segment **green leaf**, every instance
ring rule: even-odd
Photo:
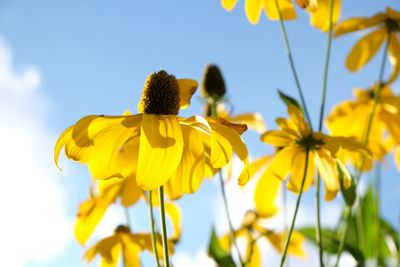
[[[337,254],[340,242],[337,232],[327,228],[322,228],[321,230],[323,250],[328,253],[333,254]],[[362,252],[358,248],[351,245],[345,242],[344,246],[344,250],[351,254],[357,262],[359,266],[364,266],[365,260]],[[304,227],[296,230],[300,231],[308,240],[312,242],[317,245],[316,236],[316,231],[315,227]]]
[[[345,200],[346,204],[350,207],[353,205],[356,199],[356,182],[352,175],[351,178],[351,185],[350,187],[346,189],[344,185],[344,177],[342,169],[339,164],[337,164],[338,174],[339,174],[340,186],[341,192]]]
[[[287,95],[278,89],[278,92],[279,96],[281,99],[287,106],[292,105],[296,106],[301,112],[302,110],[302,109],[300,105],[296,99],[292,97]]]
[[[208,251],[209,256],[213,258],[220,267],[236,267],[236,266],[229,252],[224,249],[223,249],[217,236],[214,228],[212,228],[211,236],[209,244]]]

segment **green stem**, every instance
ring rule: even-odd
[[[241,254],[238,245],[236,241],[236,236],[229,211],[227,198],[226,195],[224,183],[222,174],[222,170],[219,170],[219,177],[221,190],[221,194],[223,199],[224,206],[226,217],[228,222],[230,239],[236,250],[241,266],[245,266],[245,264],[241,256]],[[218,102],[211,98],[209,99],[210,111],[212,117],[216,117],[218,116],[217,111],[217,103]]]
[[[391,35],[389,30],[388,32],[388,37],[384,47],[383,57],[381,63],[379,73],[377,89],[374,95],[373,106],[370,115],[368,119],[366,130],[363,142],[364,145],[367,146],[369,142],[369,138],[372,127],[373,118],[374,118],[380,97],[381,90],[383,86],[383,79],[386,62],[387,54]],[[364,232],[363,230],[362,213],[360,205],[356,211],[356,227],[361,229],[356,229],[360,247],[363,247],[362,237]],[[359,181],[363,172],[364,167],[366,160],[365,154],[361,154],[361,162],[357,172],[355,176],[355,181]],[[340,258],[342,251],[343,253],[343,248],[339,249],[337,257]],[[340,240],[340,243],[344,242],[345,236],[342,237],[343,240]],[[347,216],[349,218],[350,211]],[[349,220],[346,217],[345,220]]]
[[[288,226],[289,228],[288,221],[288,213],[287,196],[287,192],[288,192],[286,184],[288,183],[286,182],[287,183],[283,183],[283,187],[282,189],[283,193],[282,195],[283,201],[282,199],[283,219],[284,229],[286,233],[288,233]],[[290,266],[289,259],[288,259],[285,266],[288,267]],[[282,239],[281,246],[284,246],[283,240]],[[285,239],[287,238],[287,234],[286,234]]]
[[[334,0],[329,0],[329,21],[327,43],[323,75],[322,89],[320,111],[318,131],[321,132],[322,130],[323,121],[325,108],[327,87],[329,69],[329,65],[331,52],[332,38],[333,32],[332,28],[333,24],[333,20]],[[316,182],[316,209],[317,223],[316,240],[319,247],[319,258],[320,266],[322,267],[324,266],[323,257],[322,230],[321,232],[320,197],[321,177],[318,174]]]
[[[164,263],[165,267],[170,267],[169,257],[168,244],[167,230],[165,213],[164,194],[163,186],[162,185],[159,189],[160,212],[161,217],[162,231],[162,239],[163,247],[164,259]]]
[[[377,264],[379,264],[380,250],[380,245],[381,241],[380,232],[381,225],[380,214],[380,200],[381,180],[381,167],[380,163],[377,163],[376,170],[376,197],[376,232],[375,251],[377,254]]]
[[[347,206],[345,208],[345,212],[343,220],[344,225],[343,226],[342,233],[341,233],[339,245],[338,250],[338,256],[336,259],[335,267],[338,267],[340,260],[341,253],[343,250],[346,236],[347,236],[348,229],[350,216],[351,212],[351,207]]]
[[[286,29],[282,16],[281,11],[279,5],[279,1],[275,0],[275,5],[276,3],[277,10],[279,17],[279,23],[285,47],[285,49],[287,56],[288,57],[291,69],[296,85],[301,100],[301,104],[306,117],[311,129],[312,129],[312,125],[303,93],[297,73],[292,54]]]
[[[155,257],[157,267],[160,267],[160,262],[157,247],[156,235],[155,224],[155,219],[153,211],[153,204],[152,195],[152,191],[150,191],[148,192],[149,196],[149,211],[151,222],[151,232],[152,246]]]
[[[290,229],[287,238],[283,254],[281,260],[280,267],[283,267],[284,265],[289,246],[292,233],[294,228],[297,215],[303,191],[305,182],[307,175],[308,164],[309,158],[309,152],[307,148],[306,153],[306,158],[305,163],[304,172],[298,197],[297,200],[293,217]]]

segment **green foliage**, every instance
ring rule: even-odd
[[[222,247],[219,240],[217,236],[214,228],[212,228],[212,230],[208,249],[208,253],[211,258],[213,258],[220,267],[234,267],[236,266],[234,262],[230,253],[223,248]]]

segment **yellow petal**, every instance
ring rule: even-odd
[[[289,173],[289,172],[292,167],[292,165],[299,152],[298,148],[294,146],[288,146],[277,152],[272,161],[270,166],[268,168],[272,172],[274,176],[282,180],[284,180]]]
[[[261,140],[266,143],[273,145],[277,147],[284,147],[289,146],[289,145],[294,143],[294,141],[291,135],[290,135],[284,131],[274,130],[273,130],[265,132],[261,137]]]
[[[297,17],[295,9],[291,1],[289,0],[278,0],[279,9],[280,9],[283,21],[284,20],[289,20],[294,19]],[[265,10],[265,12],[267,16],[270,20],[278,20],[279,18],[278,10],[276,5],[275,0],[264,0]]]
[[[261,13],[263,6],[263,0],[246,0],[245,3],[245,12],[248,19],[250,23],[255,24],[257,24],[259,21]]]
[[[178,79],[179,90],[180,104],[180,109],[184,109],[188,107],[189,106],[192,95],[195,93],[198,86],[198,84],[195,80],[189,79]]]
[[[394,151],[394,158],[397,169],[400,170],[400,147],[396,147]]]
[[[329,19],[330,9],[329,5],[330,0],[318,0],[318,3],[316,9],[310,12],[310,22],[312,26],[317,28],[323,31],[327,31],[329,28]],[[333,12],[333,16],[332,20],[334,24],[339,19],[341,10],[341,0],[336,0],[334,1]]]
[[[243,113],[235,116],[229,117],[227,119],[228,121],[236,123],[241,123],[246,124],[249,128],[254,130],[260,133],[264,132],[266,130],[265,123],[260,113]]]
[[[246,254],[245,258],[249,264],[245,266],[252,267],[261,267],[261,256],[259,248],[257,244],[258,243],[253,243],[249,241],[248,240],[246,247]]]
[[[61,169],[58,162],[60,151],[61,153],[61,150],[69,140],[71,140],[73,126],[72,126],[68,128],[61,134],[56,143],[54,151],[54,161],[57,167],[61,170]]]
[[[140,138],[139,156],[136,176],[137,178],[137,184],[145,190],[152,190],[166,183],[171,177],[176,170],[180,162],[183,149],[183,141],[181,129],[175,116],[161,116],[149,114],[143,114],[142,124]]]
[[[398,77],[400,72],[400,43],[398,35],[394,33],[392,33],[390,39],[389,50],[389,54],[388,52],[390,62],[392,66],[392,73],[387,83],[391,83],[395,81]]]
[[[142,197],[144,193],[142,189],[137,185],[136,180],[136,176],[134,175],[128,176],[130,177],[125,178],[122,184],[120,192],[121,202],[122,206],[128,207],[133,205]]]
[[[141,266],[140,257],[139,259],[139,254],[141,251],[140,247],[134,242],[129,238],[124,238],[123,241],[123,246],[122,250],[123,250],[124,263],[124,267],[137,267]],[[126,233],[124,236],[128,236]]]
[[[221,4],[224,9],[228,11],[231,11],[235,6],[237,2],[237,0],[221,0]]]
[[[75,224],[74,231],[75,237],[83,246],[87,240],[93,232],[97,225],[99,223],[108,207],[111,203],[116,200],[119,189],[118,185],[111,187],[101,195],[95,198],[91,198],[81,203],[78,212]]]
[[[325,197],[326,201],[330,201],[330,200],[334,199],[337,193],[340,189],[340,185],[339,180],[337,169],[337,165],[335,160],[329,156],[325,150],[322,149],[317,152],[315,157],[318,171],[321,176],[324,183],[325,189]]]
[[[351,18],[343,21],[335,25],[334,30],[334,36],[336,37],[349,33],[356,31],[363,30],[377,25],[385,21],[386,17],[383,13],[379,13],[370,18],[358,17]]]
[[[268,155],[259,158],[251,162],[249,166],[249,170],[250,176],[252,176],[256,174],[259,170],[263,168],[267,168],[272,161],[273,157],[272,155]]]
[[[170,202],[165,204],[165,211],[167,215],[170,220],[173,227],[173,234],[172,232],[171,240],[175,242],[179,240],[181,235],[182,219],[182,215],[179,206],[173,203],[170,203]]]
[[[168,196],[171,200],[180,198],[184,194],[191,194],[198,190],[204,177],[205,163],[204,150],[204,146],[202,142],[202,133],[198,131],[194,128],[182,125],[181,127],[183,136],[184,146],[181,161],[176,171],[167,183],[165,188]]]
[[[300,233],[296,231],[293,231],[291,237],[289,244],[288,251],[289,254],[292,255],[297,256],[301,258],[305,258],[306,254],[303,247],[304,243],[304,236]],[[287,234],[286,232],[282,232],[280,233],[272,233],[267,236],[270,241],[275,248],[276,248],[278,252],[283,253],[284,243],[287,238]]]
[[[389,7],[386,7],[386,12],[389,18],[398,22],[400,21],[400,12],[397,11]]]
[[[92,261],[96,254],[100,254],[100,255],[105,262],[111,264],[107,266],[115,266],[118,262],[119,254],[121,247],[120,241],[120,237],[116,235],[114,235],[103,239],[98,242],[92,247],[88,249],[85,253],[83,257],[88,262]],[[108,265],[103,265],[106,266]]]
[[[272,217],[277,212],[278,208],[276,201],[279,190],[283,182],[272,174],[270,168],[261,175],[259,180],[255,187],[254,198],[255,208],[258,213],[263,217]]]
[[[354,46],[348,55],[346,61],[346,67],[351,71],[356,71],[362,68],[377,52],[381,46],[386,36],[386,29],[379,29],[368,34],[359,40]]]
[[[305,150],[300,152],[301,153],[296,153],[296,157],[294,158],[292,167],[291,171],[291,175],[288,184],[288,189],[298,194],[300,191],[303,178],[305,178],[303,192],[307,191],[313,182],[313,179],[315,171],[315,164],[314,153],[313,151],[309,151],[306,176],[304,177],[305,172],[306,154]]]

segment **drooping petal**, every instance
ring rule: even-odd
[[[237,2],[237,0],[221,0],[221,4],[224,9],[228,11],[231,11],[235,6]]]
[[[61,150],[70,139],[71,141],[72,128],[74,127],[72,126],[68,128],[61,134],[56,143],[54,151],[54,161],[57,167],[61,170],[61,169],[58,162],[59,158],[59,153],[60,155]]]
[[[204,133],[198,131],[194,128],[183,125],[181,127],[183,136],[184,148],[181,161],[176,171],[166,185],[166,193],[171,200],[180,198],[184,194],[191,194],[198,190],[204,177],[205,165],[204,146],[202,140]]]
[[[296,18],[297,17],[295,9],[291,1],[292,0],[278,0],[279,9],[280,9],[283,21],[284,20],[291,20]],[[278,9],[276,5],[275,0],[264,0],[265,9],[265,13],[270,20],[278,20],[279,16]]]
[[[392,73],[387,83],[391,83],[395,81],[398,77],[400,72],[400,43],[398,35],[394,33],[391,33],[389,48],[389,54],[388,52],[390,62],[392,66]]]
[[[123,252],[124,263],[124,267],[136,267],[141,266],[140,257],[139,259],[139,254],[141,251],[141,247],[140,249],[139,245],[134,242],[129,238],[129,234],[123,234],[122,238],[123,242],[122,252]]]
[[[132,234],[129,234],[129,238],[132,240],[130,241],[135,243],[139,246],[142,251],[146,250],[153,253],[153,249],[152,240],[151,234],[143,233],[136,233]],[[162,238],[160,234],[156,234],[156,247],[158,254],[158,255],[162,255],[163,251],[162,242]],[[172,242],[169,242],[169,253],[173,253],[174,250]]]
[[[123,182],[122,183],[120,191],[121,203],[124,207],[128,207],[134,205],[144,194],[143,190],[137,185],[136,181],[136,177],[135,175],[131,175],[131,176],[125,178]]]
[[[313,151],[309,151],[308,154],[307,171],[305,175],[306,151],[301,151],[300,153],[296,153],[296,157],[294,159],[292,164],[291,175],[289,179],[288,185],[288,189],[296,193],[300,192],[302,181],[303,183],[303,178],[305,179],[304,183],[303,192],[307,191],[313,182],[313,178],[315,173],[315,156]]]
[[[310,12],[310,22],[312,26],[317,28],[323,31],[327,31],[329,28],[330,0],[318,0],[316,8]],[[334,23],[339,20],[341,11],[341,0],[336,0],[334,1],[332,22]]]
[[[377,52],[381,46],[386,36],[386,29],[379,29],[368,34],[362,38],[355,44],[350,52],[347,57],[346,62],[346,67],[351,71],[356,71],[360,69],[369,62],[369,61]]]
[[[337,37],[342,35],[345,34],[366,29],[377,25],[384,22],[386,20],[386,16],[383,13],[379,13],[370,18],[360,17],[356,17],[348,19],[345,20],[335,25],[334,30],[334,36]]]
[[[273,159],[273,155],[267,155],[262,157],[261,157],[252,161],[249,166],[249,170],[250,176],[254,176],[259,170],[264,168],[266,169],[272,160]]]
[[[175,116],[160,116],[149,114],[143,114],[142,124],[140,138],[139,156],[136,176],[137,180],[137,184],[145,190],[151,190],[161,186],[168,181],[176,170],[181,160],[183,148],[183,141],[181,128]]]
[[[246,0],[245,3],[245,12],[248,19],[250,23],[255,24],[257,24],[259,21],[261,13],[263,6],[263,0]]]
[[[246,266],[251,267],[261,267],[261,257],[260,250],[257,243],[250,242],[250,240],[249,240],[246,245],[246,251],[245,258],[248,263]]]
[[[297,154],[301,153],[297,147],[293,146],[288,146],[277,152],[272,161],[269,167],[268,167],[274,176],[282,180],[284,180],[289,173],[292,167],[293,163],[298,155]]]
[[[328,155],[328,154],[324,149],[320,149],[315,156],[316,163],[318,171],[321,176],[324,183],[325,189],[325,197],[326,201],[330,201],[330,200],[334,199],[337,193],[340,189],[340,184],[338,174],[336,161]]]
[[[278,208],[276,201],[279,190],[282,184],[282,181],[274,176],[271,169],[269,169],[263,173],[260,177],[258,182],[255,187],[254,198],[255,208],[258,214],[262,217],[272,217],[277,212]]]
[[[198,84],[195,80],[189,79],[178,79],[179,93],[180,101],[179,106],[180,104],[180,109],[184,109],[188,107],[189,106],[192,95],[195,93],[198,86]]]
[[[389,7],[386,7],[386,12],[388,17],[393,20],[399,22],[400,20],[400,12],[397,11]]]
[[[243,113],[234,116],[228,117],[226,119],[231,122],[235,123],[239,123],[246,124],[249,128],[254,130],[260,133],[264,132],[266,130],[265,123],[260,113]]]
[[[293,231],[291,237],[289,244],[288,251],[289,255],[294,255],[303,258],[307,257],[303,247],[304,240],[304,236],[300,233],[296,231]],[[283,252],[285,241],[287,237],[287,233],[286,232],[283,232],[279,233],[271,233],[267,235],[267,237],[270,241],[276,250],[281,253]]]
[[[170,220],[173,227],[173,232],[170,239],[173,241],[177,241],[179,240],[181,235],[182,221],[182,216],[181,211],[178,205],[174,203],[168,202],[169,203],[165,203],[165,211],[167,215]]]

